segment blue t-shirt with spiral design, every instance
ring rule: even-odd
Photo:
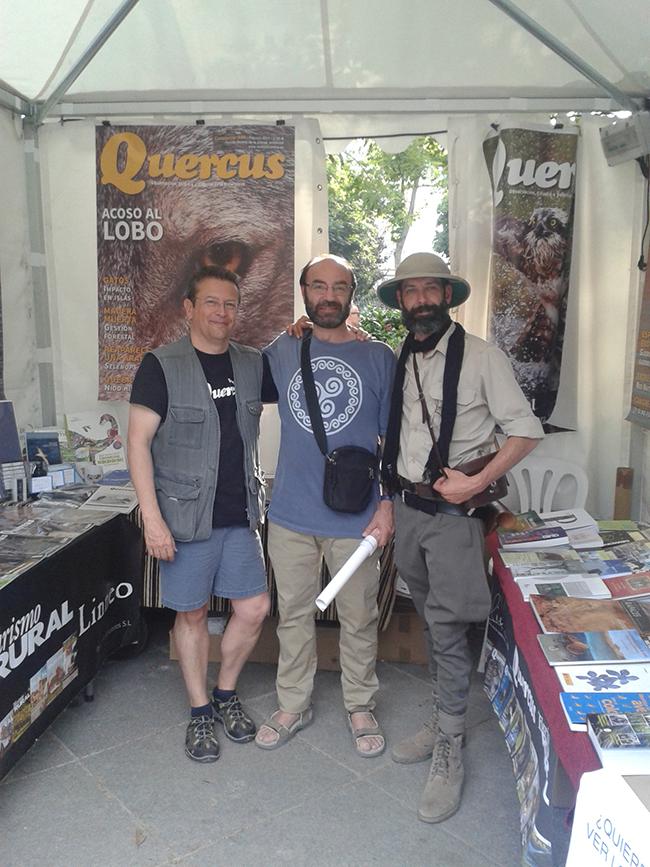
[[[300,370],[301,342],[283,333],[265,349],[278,394],[278,407],[281,423],[280,451],[269,511],[270,520],[286,528],[311,535],[336,538],[360,538],[377,506],[376,496],[365,511],[358,514],[338,513],[326,506],[323,500],[324,458],[313,435]],[[390,395],[395,366],[395,356],[389,347],[381,342],[352,340],[342,343],[331,343],[312,338],[310,350],[315,383],[327,438],[328,452],[343,446],[360,446],[372,452],[376,451],[378,438],[385,434],[389,411]]]

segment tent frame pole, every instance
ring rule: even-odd
[[[16,92],[0,87],[0,106],[4,107],[14,114],[25,115],[29,115],[32,109],[31,103],[25,96]]]
[[[36,350],[36,364],[42,424],[47,426],[56,425],[56,393],[54,375],[49,285],[45,251],[45,238],[41,184],[38,129],[30,119],[26,118],[23,123],[28,226]]]
[[[48,99],[34,110],[34,121],[37,126],[42,124],[45,118],[53,107],[57,105],[72,85],[118,27],[140,0],[125,0],[120,7],[108,21],[70,71],[54,90]]]
[[[511,18],[523,28],[586,78],[607,92],[612,99],[624,109],[636,114],[642,107],[603,76],[589,64],[509,0],[488,0],[494,5]]]

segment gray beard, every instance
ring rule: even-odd
[[[351,305],[351,299],[347,304],[339,305],[340,310],[336,311],[334,307],[329,307],[329,318],[326,319],[317,313],[317,305],[311,305],[305,298],[305,307],[307,315],[312,322],[319,327],[327,329],[333,329],[338,327],[348,318]]]
[[[410,332],[417,335],[430,335],[441,332],[448,326],[449,320],[448,312],[449,308],[445,302],[439,305],[423,305],[410,311],[406,311],[403,307],[401,312],[403,323]],[[427,316],[417,316],[417,311],[427,310]]]

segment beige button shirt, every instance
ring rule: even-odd
[[[506,436],[517,436],[538,439],[544,436],[542,425],[534,415],[515,378],[509,360],[498,347],[470,334],[466,334],[463,361],[458,386],[457,415],[449,451],[449,466],[453,467],[466,461],[496,450],[495,434],[497,424]],[[413,370],[413,354],[406,365],[399,455],[397,463],[398,474],[414,482],[423,481],[423,471],[432,446],[429,430],[424,422]],[[444,368],[449,338],[457,326],[453,325],[430,353],[417,353],[418,368],[423,390],[437,439],[440,430]]]

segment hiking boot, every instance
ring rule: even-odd
[[[434,749],[431,768],[428,780],[421,798],[417,817],[424,822],[433,823],[442,822],[456,813],[460,805],[464,774],[461,752],[463,740],[463,734],[451,735],[439,731],[437,741]]]
[[[391,752],[392,760],[398,763],[410,764],[424,761],[432,757],[433,752],[438,736],[438,715],[436,707],[430,720],[425,721],[421,729],[413,735],[404,739],[394,746]]]
[[[220,756],[220,746],[215,733],[215,721],[212,716],[202,715],[191,719],[186,731],[185,752],[188,757],[198,762],[215,762]]]
[[[215,718],[223,724],[225,733],[230,740],[240,743],[248,742],[254,739],[256,732],[256,725],[243,709],[236,693],[230,698],[223,702],[213,698],[211,702]]]

